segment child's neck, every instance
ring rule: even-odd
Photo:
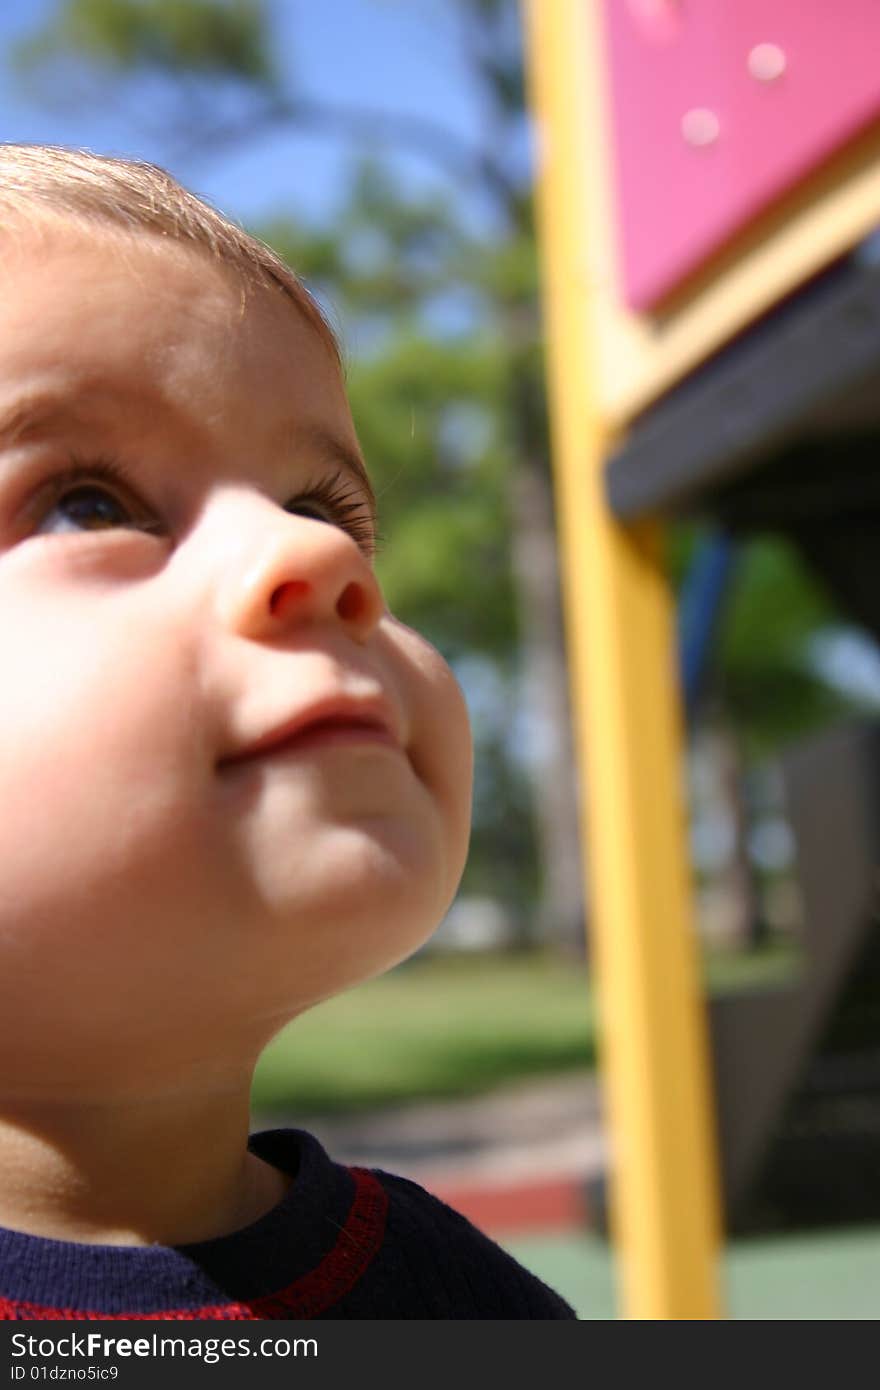
[[[291,1179],[247,1151],[250,1077],[244,1077],[239,1085],[192,1095],[151,1096],[147,1101],[89,1103],[0,1097],[0,1225],[31,1234],[81,1243],[121,1245],[185,1245],[227,1234],[254,1222],[280,1201]]]

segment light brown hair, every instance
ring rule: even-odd
[[[147,162],[95,154],[88,150],[48,145],[0,143],[0,229],[6,219],[29,207],[86,224],[101,224],[189,243],[236,269],[247,283],[277,287],[294,302],[341,367],[339,344],[321,309],[300,279],[272,249],[181,185],[166,170]]]

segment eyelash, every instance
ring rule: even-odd
[[[351,484],[341,470],[329,478],[318,479],[305,486],[295,499],[297,505],[317,504],[328,512],[328,524],[339,525],[372,560],[381,548],[382,538],[375,532],[370,509],[355,485]],[[108,457],[85,460],[71,455],[69,465],[52,478],[50,499],[44,504],[47,511],[58,504],[67,493],[94,483],[108,483],[112,491],[130,493],[130,499],[137,499],[143,517],[149,517],[149,509],[140,503],[137,485],[128,468],[119,460]],[[162,534],[162,524],[154,519],[141,522],[140,529],[149,534]],[[128,506],[124,499],[116,497],[120,505]]]

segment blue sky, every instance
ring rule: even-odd
[[[464,139],[479,139],[481,113],[478,98],[463,61],[455,6],[444,0],[280,0],[273,9],[279,20],[274,36],[282,70],[293,72],[302,91],[324,99],[416,114],[442,122]],[[351,147],[339,139],[288,133],[269,136],[229,153],[174,163],[167,145],[134,122],[102,91],[88,104],[66,112],[34,104],[19,94],[7,68],[10,42],[33,29],[55,8],[54,0],[32,0],[28,5],[0,7],[0,51],[5,69],[0,87],[0,139],[84,145],[102,151],[130,154],[168,165],[182,180],[238,218],[252,223],[282,207],[310,220],[326,218],[340,196],[351,157]],[[452,190],[451,182],[421,157],[394,153],[393,163],[407,187],[437,184]]]

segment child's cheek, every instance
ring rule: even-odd
[[[415,772],[433,795],[442,811],[447,830],[450,875],[458,882],[466,859],[470,830],[473,772],[473,749],[470,722],[463,692],[449,665],[440,654],[422,635],[395,619],[388,635],[398,656],[410,718],[410,757]]]

